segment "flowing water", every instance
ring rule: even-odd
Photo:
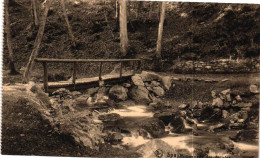
[[[183,134],[178,134],[170,132],[170,126],[166,126],[166,131],[169,131],[169,134],[161,138],[152,138],[148,133],[148,137],[144,137],[136,132],[137,129],[140,128],[140,124],[143,122],[153,118],[154,113],[145,105],[137,105],[135,106],[125,106],[121,109],[115,109],[109,112],[112,113],[118,113],[121,117],[117,125],[122,129],[128,130],[132,134],[123,134],[122,145],[127,146],[130,148],[137,149],[143,146],[152,140],[158,140],[164,142],[176,151],[185,151],[191,156],[192,156],[197,147],[205,146],[209,148],[208,156],[233,156],[224,148],[219,148],[216,144],[220,143],[224,144],[228,144],[233,143],[234,147],[239,149],[243,151],[258,152],[258,144],[249,144],[241,142],[234,142],[230,140],[226,134],[220,134],[210,133],[204,130],[199,131],[199,136],[195,136],[191,133]],[[141,151],[144,157],[151,157],[151,151],[147,149],[155,150],[160,146],[155,147],[153,143],[151,143],[149,148],[143,148],[143,151]],[[197,123],[198,129],[204,129],[208,127],[207,125],[198,122],[194,120],[195,123]],[[193,129],[189,125],[185,123],[186,128]]]

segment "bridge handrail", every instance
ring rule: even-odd
[[[74,84],[74,89],[76,85],[77,65],[77,63],[88,62],[98,62],[100,63],[99,72],[99,81],[103,80],[102,79],[102,66],[104,62],[120,62],[120,72],[119,77],[122,78],[122,68],[123,62],[133,62],[134,69],[133,71],[133,75],[135,74],[136,70],[136,62],[139,62],[143,59],[64,59],[46,58],[36,58],[35,61],[38,62],[42,62],[44,70],[44,86],[45,92],[48,92],[48,70],[47,63],[50,62],[54,62],[69,63],[73,63],[73,71],[72,80],[72,84]]]
[[[38,62],[66,62],[64,63],[68,62],[72,62],[70,63],[77,62],[121,62],[136,61],[141,61],[141,59],[63,59],[47,58],[36,58],[35,61]]]

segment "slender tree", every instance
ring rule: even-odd
[[[7,45],[9,54],[8,59],[9,57],[9,62],[10,74],[15,75],[13,74],[18,74],[18,72],[16,70],[13,57],[13,52],[11,39],[10,26],[9,11],[8,7],[9,3],[9,0],[5,0],[4,3],[5,1],[5,24],[6,22],[5,29],[6,33]]]
[[[119,19],[120,23],[120,49],[122,56],[125,56],[127,54],[128,46],[128,42],[127,25],[127,11],[126,0],[119,0],[120,8],[120,15]]]
[[[72,32],[72,29],[68,19],[68,16],[66,10],[66,6],[64,0],[61,0],[61,4],[63,12],[63,16],[64,16],[67,26],[69,34],[69,35],[71,38],[71,39],[73,46],[77,45],[75,43],[75,38]]]
[[[162,3],[161,6],[161,12],[159,25],[158,32],[157,46],[156,49],[156,57],[161,58],[161,45],[162,41],[163,25],[165,17],[165,2],[160,2]]]
[[[39,24],[38,11],[38,5],[37,0],[31,0],[33,12],[34,20],[35,25],[38,26]]]
[[[24,78],[27,83],[29,80],[31,70],[34,64],[34,61],[38,54],[38,52],[41,42],[44,32],[46,22],[48,13],[52,0],[46,0],[45,9],[39,28],[34,44],[32,52],[27,65],[26,69],[24,73]]]

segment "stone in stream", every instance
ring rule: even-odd
[[[172,78],[168,76],[163,76],[161,80],[162,80],[162,83],[165,89],[168,90],[169,90],[172,84]]]
[[[172,157],[176,157],[173,155],[178,155],[177,151],[172,147],[164,141],[162,140],[157,139],[153,139],[148,142],[140,146],[140,148],[136,151],[142,155],[142,157],[149,158],[159,158]],[[188,150],[185,155],[189,155]]]
[[[158,119],[152,119],[148,120],[144,122],[143,121],[141,127],[151,134],[152,137],[155,138],[160,138],[166,135],[165,129],[165,125],[164,125],[163,121],[162,121]]]
[[[110,113],[112,114],[107,114],[98,116],[98,119],[103,121],[104,122],[114,122],[119,120],[120,119],[120,115],[115,113]]]
[[[74,103],[77,105],[86,105],[87,107],[87,101],[90,96],[89,94],[86,94],[82,95],[79,97],[75,99],[74,98]]]
[[[222,110],[222,116],[225,120],[228,116],[229,118],[229,112],[225,110]]]
[[[160,97],[163,96],[164,96],[165,92],[164,89],[158,86],[159,87],[153,87],[152,90],[153,93]]]
[[[159,119],[163,121],[165,125],[168,125],[174,116],[175,115],[171,112],[159,112],[161,113],[156,113],[155,112],[154,117]]]
[[[214,100],[213,98],[212,106],[222,107],[224,103],[223,104],[223,100],[219,98],[215,98]]]
[[[134,84],[134,85],[139,86],[144,86],[144,83],[140,75],[135,75],[131,77],[132,81]]]
[[[149,91],[143,86],[134,86],[136,87],[132,87],[129,91],[129,95],[131,99],[132,98],[136,103],[143,104],[147,105],[147,104],[151,102],[151,101],[148,95],[149,95]]]
[[[236,107],[243,108],[249,107],[249,108],[253,106],[253,104],[252,103],[248,103],[240,102],[241,103],[233,104],[232,103],[232,107]]]
[[[118,85],[116,85],[112,87],[109,91],[109,97],[116,100],[122,101],[127,99],[127,94],[128,90],[122,86]]]
[[[141,76],[142,80],[145,81],[155,81],[153,80],[161,81],[161,76],[156,73],[152,72],[144,71],[142,71]]]
[[[189,105],[187,104],[182,104],[177,107],[180,109],[184,109],[189,107]]]
[[[249,88],[251,93],[258,94],[259,92],[258,86],[253,84],[252,85],[251,84]]]
[[[174,116],[170,122],[170,124],[173,128],[170,130],[173,132],[179,133],[183,133],[185,130],[184,119],[182,117],[178,116]]]
[[[152,87],[156,87],[160,86],[160,82],[154,81],[152,81],[151,84]]]

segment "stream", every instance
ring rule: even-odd
[[[135,131],[141,128],[140,125],[143,122],[153,119],[154,112],[145,105],[134,105],[130,106],[126,105],[123,108],[111,110],[109,113],[115,113],[121,115],[120,119],[112,126],[116,126],[121,129],[129,131],[131,133],[122,133],[123,138],[120,146],[126,146],[131,149],[136,150],[142,153],[143,157],[156,157],[156,151],[166,152],[163,157],[177,157],[176,153],[186,153],[183,155],[193,156],[193,153],[200,151],[196,148],[207,147],[209,148],[207,155],[209,156],[232,157],[232,154],[230,153],[225,145],[234,147],[234,149],[241,151],[258,153],[258,145],[255,141],[249,144],[242,142],[235,142],[229,139],[228,134],[219,132],[217,133],[211,133],[206,130],[208,126],[207,124],[199,123],[197,122],[198,131],[199,135],[195,136],[191,133],[178,134],[170,132],[170,127],[169,125],[165,127],[165,131],[168,131],[168,134],[160,138],[153,138],[149,133],[146,137]],[[169,147],[173,149],[170,153],[169,150],[165,151],[163,150]],[[188,125],[184,125],[188,128],[192,128]],[[164,142],[166,146],[163,146]]]

